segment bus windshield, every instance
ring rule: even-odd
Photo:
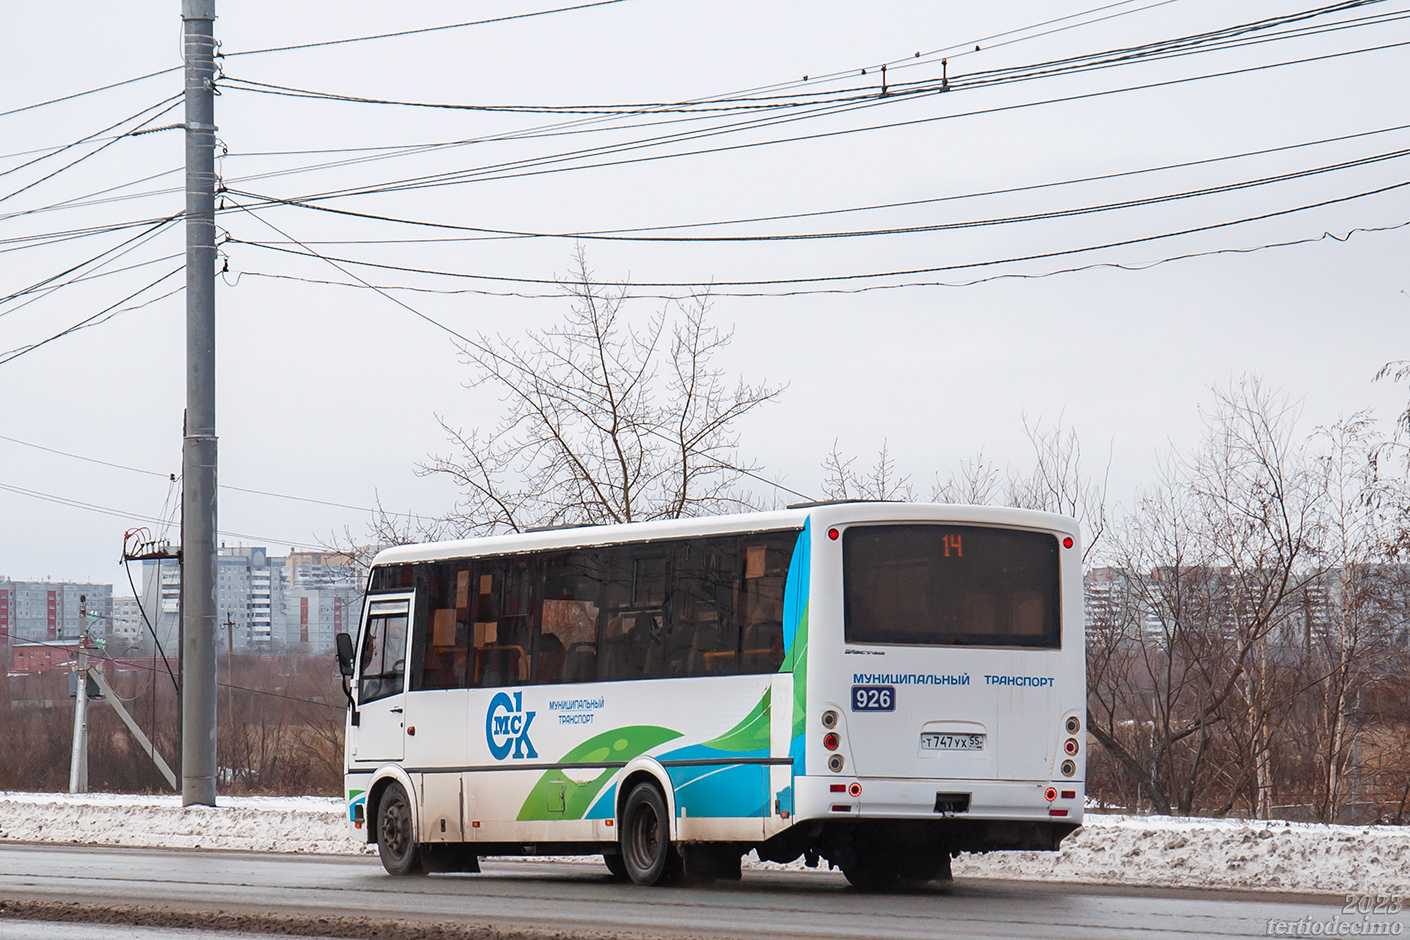
[[[974,526],[907,524],[851,526],[845,532],[843,546],[845,610],[845,639],[848,643],[1035,648],[1060,649],[1058,540],[1051,534]]]

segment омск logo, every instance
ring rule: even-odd
[[[515,759],[526,758],[533,759],[539,757],[529,737],[529,729],[537,712],[524,712],[522,702],[522,692],[515,692],[512,698],[508,693],[499,692],[491,700],[486,719],[486,738],[491,755],[497,760],[504,760],[509,756],[511,748]]]

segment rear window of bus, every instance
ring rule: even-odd
[[[848,643],[1035,648],[1060,648],[1058,539],[1050,534],[988,527],[929,524],[851,526],[844,533],[845,638]]]

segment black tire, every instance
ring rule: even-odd
[[[627,870],[620,854],[610,854],[604,853],[603,858],[605,864],[613,880],[618,881],[624,881],[628,880],[628,875]]]
[[[843,874],[851,885],[858,890],[865,892],[882,892],[896,888],[900,883],[900,877],[890,867],[880,864],[869,864],[860,863],[843,867]]]
[[[416,842],[411,805],[403,787],[397,783],[392,783],[384,790],[379,803],[377,822],[378,848],[381,861],[386,871],[393,876],[422,875],[428,871],[424,854]]]
[[[680,874],[681,865],[669,839],[669,821],[664,798],[656,785],[649,783],[641,783],[634,787],[628,796],[623,808],[620,833],[620,858],[628,878],[638,885],[649,886],[668,883]]]

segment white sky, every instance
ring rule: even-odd
[[[790,383],[783,398],[741,425],[743,453],[795,490],[819,493],[822,460],[834,442],[868,460],[884,440],[921,489],[981,449],[997,461],[1024,464],[1023,415],[1075,426],[1094,470],[1111,454],[1111,496],[1119,502],[1150,478],[1159,452],[1195,443],[1209,387],[1251,371],[1303,402],[1306,428],[1369,407],[1389,422],[1410,390],[1371,378],[1386,360],[1407,357],[1410,228],[1274,250],[1181,260],[1141,272],[1104,268],[1038,279],[839,295],[716,299],[715,323],[737,331],[723,364],[750,379]],[[328,205],[359,211],[514,231],[572,232],[816,211],[980,192],[1216,157],[1406,124],[1404,47],[1076,101],[719,153],[335,200]],[[701,3],[631,0],[592,9],[401,38],[225,59],[226,76],[351,95],[435,102],[550,105],[678,101],[863,67],[852,83],[877,83],[875,66],[1097,7],[1088,3]],[[446,334],[371,291],[255,277],[250,272],[347,281],[329,264],[234,243],[217,293],[220,483],[354,505],[442,513],[455,497],[446,481],[416,478],[414,464],[443,447],[435,413],[468,427],[495,423],[494,396],[460,387],[468,376]],[[121,533],[141,522],[17,493],[14,488],[143,516],[170,516],[177,501],[164,474],[179,470],[184,381],[184,296],[178,293],[0,365],[0,575],[121,583]],[[588,243],[600,278],[699,283],[927,268],[1069,249],[1239,219],[1405,182],[1407,158],[1229,193],[1061,220],[869,238],[730,244]],[[1120,48],[1310,8],[1311,2],[1144,1],[1113,5],[1106,21],[950,58],[951,91],[689,144],[689,149],[930,118],[1409,41],[1410,19],[1274,43],[974,90],[961,85],[965,74]],[[228,88],[216,103],[227,185],[266,195],[295,196],[548,154],[585,143],[637,139],[645,130],[491,143],[258,180],[240,178],[348,155],[238,156],[247,153],[450,141],[550,123],[553,117],[300,100]],[[0,112],[179,64],[179,1],[156,4],[12,4],[0,34]],[[992,218],[1198,189],[1410,148],[1410,129],[1193,168],[1039,191],[707,231],[756,234],[889,228]],[[165,171],[169,174],[110,195],[179,187],[183,137],[170,131],[126,139],[23,193],[9,194],[93,148],[89,144],[0,177],[0,240],[179,212],[180,193],[15,216]],[[553,7],[551,0],[505,4],[337,4],[219,3],[216,33],[227,52],[393,31]],[[1107,251],[919,278],[958,281],[992,272],[1037,273],[1098,261],[1135,265],[1190,252],[1249,247],[1410,221],[1410,187],[1305,212]],[[97,312],[179,265],[185,237],[178,227],[105,267],[152,264],[0,305],[0,358]],[[520,239],[409,245],[319,245],[323,252],[399,265],[534,278],[562,276],[571,264],[571,239]],[[0,117],[0,155],[68,144],[181,90],[180,70],[106,92]],[[355,511],[223,490],[219,521],[229,543],[310,546],[366,519]],[[560,317],[566,301],[400,293],[407,302],[461,332],[516,335]],[[59,272],[134,235],[135,230],[0,253],[0,298]],[[301,241],[455,235],[280,207],[258,215]],[[468,282],[359,268],[372,282],[458,289]],[[237,239],[281,239],[256,218],[236,211],[219,220]],[[10,439],[163,474],[149,476],[44,452]],[[1385,1],[1309,24],[1405,10]],[[931,58],[889,80],[936,77]],[[643,319],[661,302],[641,299],[627,309]],[[0,157],[0,174],[39,155]],[[180,121],[180,107],[152,124]]]

